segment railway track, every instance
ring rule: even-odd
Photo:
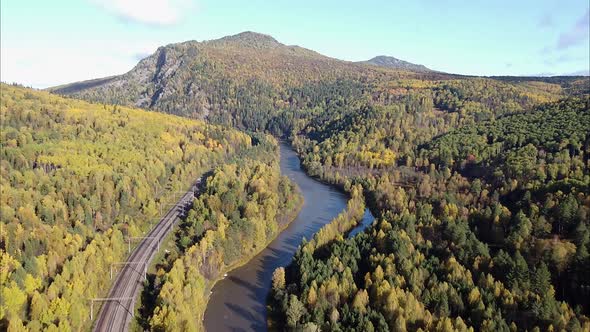
[[[170,208],[167,212],[138,245],[127,259],[121,270],[117,275],[108,295],[107,299],[117,299],[113,300],[104,301],[99,314],[94,325],[93,331],[127,331],[129,324],[134,316],[134,310],[135,302],[143,286],[144,274],[158,248],[158,241],[162,241],[165,237],[172,229],[174,224],[180,215],[184,213],[186,209],[190,204],[196,189],[196,183],[188,190],[172,208]],[[105,278],[109,272],[105,270]]]

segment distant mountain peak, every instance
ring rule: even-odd
[[[364,63],[383,67],[399,69],[403,69],[413,71],[421,71],[419,72],[432,71],[423,65],[411,63],[391,56],[380,55],[373,58],[367,61],[361,62]]]
[[[264,48],[274,48],[279,47],[284,45],[271,36],[266,34],[259,33],[251,31],[246,31],[233,35],[224,37],[216,40],[212,40],[208,42],[213,44],[232,45],[255,48],[263,49]]]

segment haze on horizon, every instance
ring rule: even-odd
[[[269,3],[257,0],[244,3],[235,0],[220,2],[208,0],[66,0],[47,2],[29,0],[15,1],[1,2],[1,80],[41,88],[77,81],[120,74],[129,70],[142,58],[155,51],[158,46],[189,40],[210,40],[248,30],[268,34],[285,44],[301,46],[331,57],[352,61],[366,60],[378,55],[388,55],[444,72],[473,75],[511,75],[515,76],[588,75],[590,59],[590,9],[585,1],[522,1],[515,3],[503,0],[494,2],[476,1],[466,3],[454,0],[445,3],[428,0],[411,2],[391,1],[370,1],[363,4],[330,0],[319,3],[305,0],[296,4],[284,1]]]

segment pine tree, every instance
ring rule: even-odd
[[[286,312],[288,326],[292,327],[296,327],[301,317],[305,314],[306,310],[303,304],[299,300],[296,295],[291,294],[289,298],[289,306]]]

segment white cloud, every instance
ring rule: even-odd
[[[147,24],[160,25],[173,25],[179,23],[190,10],[195,8],[195,0],[89,0],[113,14],[118,16],[125,20]]]

